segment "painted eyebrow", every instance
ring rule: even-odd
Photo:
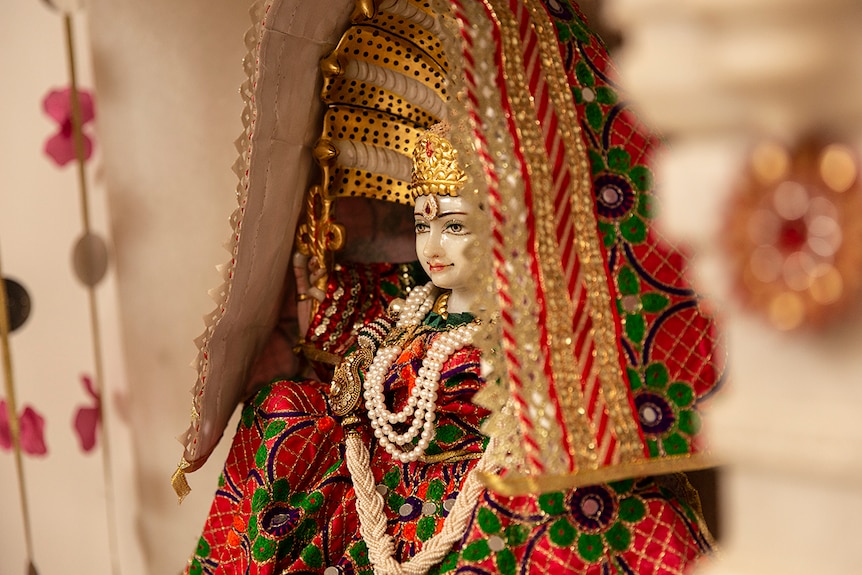
[[[448,216],[455,215],[467,215],[466,212],[452,211],[446,212],[438,213],[436,217],[437,219]],[[424,217],[424,214],[421,212],[414,212],[414,216]]]

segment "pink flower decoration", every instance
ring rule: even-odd
[[[44,438],[44,430],[45,422],[44,418],[28,405],[24,409],[19,417],[21,450],[26,454],[42,456],[47,454],[47,448]],[[0,448],[9,451],[12,447],[11,429],[5,400],[0,400]]]
[[[45,152],[61,167],[76,158],[75,143],[72,128],[72,114],[71,87],[61,90],[52,90],[43,101],[43,107],[46,113],[58,123],[59,131],[45,142]],[[82,127],[95,118],[93,98],[89,92],[78,90],[78,97],[80,108]],[[93,147],[92,139],[82,132],[84,151],[84,160],[90,159]]]
[[[90,407],[82,407],[78,409],[75,416],[74,425],[76,431],[83,451],[88,452],[92,450],[96,445],[97,431],[100,421],[100,408],[101,400],[99,395],[93,387],[92,380],[89,376],[83,375],[81,380],[86,392],[89,394],[94,401],[94,405]]]

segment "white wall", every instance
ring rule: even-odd
[[[75,16],[80,83],[95,93],[97,154],[87,167],[95,229],[113,241],[112,270],[97,292],[104,333],[107,395],[114,395],[108,403],[122,573],[179,573],[197,542],[226,446],[213,456],[213,464],[191,476],[194,492],[179,508],[168,481],[183,450],[175,438],[187,426],[195,373],[188,366],[197,353],[192,340],[204,329],[201,317],[213,308],[206,291],[220,282],[214,267],[229,257],[221,247],[230,230],[226,219],[234,208],[233,141],[240,132],[243,35],[250,23],[245,2],[92,0]],[[30,404],[44,415],[49,453],[45,458],[24,457],[36,560],[40,573],[111,573],[102,453],[82,454],[71,427],[75,408],[88,402],[78,375],[94,371],[86,292],[71,273],[70,250],[81,229],[75,167],[58,168],[41,153],[43,143],[57,128],[41,110],[41,99],[50,89],[68,84],[62,17],[42,2],[7,0],[0,4],[1,94],[0,103],[0,251],[4,272],[27,286],[33,298],[33,313],[27,325],[11,337],[19,404]],[[8,451],[0,453],[0,573],[22,573],[25,558],[14,459]]]

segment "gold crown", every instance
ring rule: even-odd
[[[425,132],[415,145],[413,152],[413,164],[412,181],[410,187],[411,194],[414,200],[419,196],[436,195],[457,196],[466,181],[467,177],[465,173],[460,167],[457,160],[458,152],[446,138],[449,130],[448,124],[438,123]]]

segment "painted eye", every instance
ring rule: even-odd
[[[462,234],[467,233],[467,229],[462,223],[458,222],[451,222],[446,226],[446,230],[452,233],[457,234]]]
[[[428,224],[425,222],[417,221],[414,225],[414,229],[416,234],[427,232],[429,228]]]

